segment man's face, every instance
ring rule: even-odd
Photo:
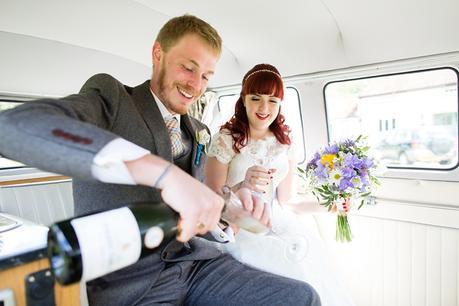
[[[191,34],[185,36],[179,40],[177,44],[172,47],[166,52],[162,50],[160,45],[156,43],[153,48],[153,61],[154,67],[151,87],[155,93],[165,105],[167,109],[173,113],[186,114],[189,107],[203,94],[207,87],[209,78],[213,75],[216,64],[220,56],[213,50],[197,35]]]

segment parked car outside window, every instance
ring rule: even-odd
[[[457,131],[450,131],[448,128],[440,126],[427,127],[408,129],[392,130],[382,134],[381,138],[375,144],[375,154],[377,158],[390,165],[396,165],[414,167],[422,167],[449,168],[457,164],[457,139],[453,136]]]

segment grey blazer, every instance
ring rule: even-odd
[[[94,211],[111,209],[139,201],[160,201],[160,191],[150,187],[100,183],[91,176],[91,165],[94,157],[107,143],[116,138],[121,137],[134,143],[169,161],[173,161],[167,129],[160,112],[149,89],[149,80],[134,88],[122,84],[111,76],[104,74],[99,74],[90,78],[83,86],[79,94],[69,96],[58,100],[46,99],[30,102],[0,114],[0,153],[5,156],[44,170],[63,174],[73,177],[75,214],[79,215]],[[110,285],[114,288],[123,288],[123,293],[118,292],[128,301],[143,294],[158,277],[166,262],[188,261],[214,258],[219,255],[219,251],[196,238],[186,246],[173,240],[162,250],[155,253],[126,268],[88,283],[89,299],[100,294],[96,299],[102,304],[110,298]],[[197,145],[195,137],[196,131],[208,129],[204,124],[184,114],[181,118],[182,126],[192,138],[191,165],[187,167],[191,175],[201,180],[203,179],[203,165],[206,158],[204,152],[198,167],[195,163]]]

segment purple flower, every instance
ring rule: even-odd
[[[314,171],[314,172],[319,180],[324,180],[328,178],[327,169],[320,163],[320,159],[316,164],[317,167],[316,168]]]
[[[317,166],[317,162],[320,161],[321,156],[320,155],[318,152],[316,152],[313,157],[308,163],[306,167],[308,169],[315,169]]]
[[[364,159],[363,157],[363,162],[362,160],[364,166],[362,166],[366,169],[368,169],[374,166],[374,164],[373,160],[365,157]]]
[[[350,139],[347,139],[342,142],[342,143],[345,147],[349,148],[350,147],[354,147],[355,145],[355,141]]]
[[[345,191],[348,187],[353,188],[354,186],[351,182],[350,180],[346,179],[343,178],[340,182],[339,186],[339,190],[341,191]]]
[[[337,144],[335,144],[325,147],[325,154],[337,154],[339,150],[339,148]]]
[[[351,167],[350,167],[347,166],[342,169],[342,175],[344,179],[351,179],[356,175],[356,171]]]
[[[362,184],[362,186],[366,186],[369,185],[368,175],[367,171],[363,171],[361,172],[360,173],[360,177]]]
[[[350,167],[356,169],[356,170],[360,170],[361,169],[363,165],[363,161],[356,156],[356,155],[349,153],[347,153],[344,158],[344,163],[346,167]]]
[[[312,158],[308,163],[306,167],[307,172],[312,178],[311,182],[316,189],[327,187],[321,191],[324,197],[328,194],[339,194],[348,193],[353,195],[371,190],[374,178],[370,174],[370,169],[376,166],[372,158],[367,157],[368,146],[360,146],[360,135],[356,140],[348,139],[330,144],[323,149],[315,153]]]

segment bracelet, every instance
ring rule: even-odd
[[[152,186],[155,188],[159,188],[159,185],[160,183],[164,178],[174,164],[173,163],[169,163],[169,164],[163,171],[157,179],[154,185]]]

